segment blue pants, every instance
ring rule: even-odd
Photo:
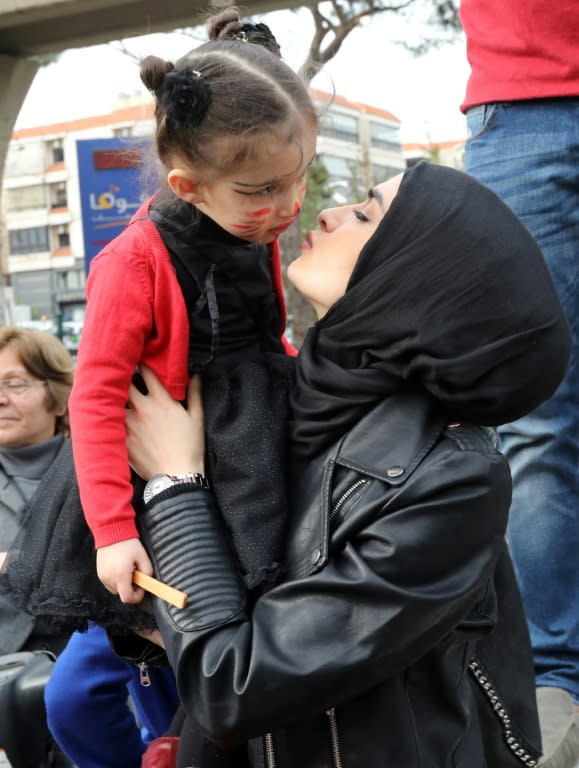
[[[125,662],[112,652],[104,629],[92,624],[86,633],[74,633],[62,654],[58,657],[45,692],[45,699],[49,729],[63,750],[78,768],[140,768],[141,758],[149,740],[164,735],[179,704],[173,673],[170,669],[149,668],[151,687],[144,687],[140,684],[138,668]],[[128,704],[129,694],[134,705],[139,727]]]
[[[509,542],[526,610],[536,666],[537,685],[564,688],[579,703],[579,358],[579,98],[493,104],[471,109],[467,115],[469,138],[466,149],[465,169],[494,190],[511,207],[534,236],[544,254],[573,333],[573,352],[567,376],[553,397],[528,416],[499,430],[502,446],[512,469],[514,492],[508,532]]]

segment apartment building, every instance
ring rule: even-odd
[[[465,139],[457,139],[459,140],[425,143],[405,143],[402,148],[407,167],[412,167],[422,160],[433,162],[460,170],[464,170],[465,143]]]
[[[9,147],[3,182],[0,239],[2,282],[0,286],[0,322],[20,322],[31,320],[59,323],[56,330],[81,328],[84,312],[84,286],[87,263],[86,224],[81,196],[82,169],[79,165],[79,145],[91,140],[143,138],[151,136],[153,128],[152,106],[149,99],[137,97],[123,102],[109,114],[19,130],[14,133]],[[364,188],[397,174],[406,167],[400,140],[400,121],[390,112],[313,90],[312,95],[322,114],[318,153],[328,170],[337,201],[348,198],[353,183]]]

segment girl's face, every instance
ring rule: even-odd
[[[301,247],[301,255],[289,265],[287,272],[288,278],[300,292],[313,306],[319,318],[323,317],[332,305],[345,294],[349,280],[362,248],[375,232],[398,191],[403,173],[370,189],[368,199],[359,205],[348,205],[322,211],[318,218],[319,229],[309,233],[306,241]]]
[[[19,448],[43,442],[54,436],[56,428],[56,415],[47,408],[47,396],[45,383],[30,375],[13,349],[8,346],[0,350],[0,432],[0,446],[7,448]]]
[[[305,129],[298,143],[284,143],[272,137],[264,138],[263,147],[259,157],[218,178],[206,181],[195,181],[189,176],[188,180],[181,177],[181,192],[176,188],[177,184],[171,181],[172,175],[182,171],[170,171],[169,182],[176,194],[194,205],[232,235],[256,243],[270,243],[289,227],[299,214],[306,190],[307,170],[315,156],[316,134],[315,129]],[[187,180],[191,186],[187,188]]]

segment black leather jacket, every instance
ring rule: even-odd
[[[157,600],[155,611],[184,705],[208,736],[224,746],[252,739],[250,764],[294,768],[511,768],[536,765],[540,742],[535,705],[534,678],[525,621],[504,540],[511,490],[510,472],[489,431],[473,426],[449,424],[431,399],[412,394],[390,397],[363,419],[343,441],[311,464],[296,486],[296,508],[288,541],[288,579],[248,608],[246,595],[210,492],[177,486],[153,499],[142,519],[143,534],[161,579],[189,592],[189,606],[181,611]]]

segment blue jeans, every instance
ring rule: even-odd
[[[579,703],[579,371],[578,367],[579,291],[579,98],[491,104],[471,109],[467,114],[468,134],[464,169],[487,185],[512,208],[536,239],[548,265],[573,333],[573,352],[567,375],[554,396],[530,415],[499,430],[503,450],[509,461],[513,475],[514,491],[508,531],[509,543],[524,601],[533,648],[538,685],[565,688]]]
[[[67,756],[80,768],[140,768],[142,755],[149,741],[164,734],[168,728],[179,703],[174,677],[171,669],[149,668],[151,687],[140,686],[138,668],[124,661],[113,653],[104,629],[92,624],[86,633],[74,633],[62,654],[58,657],[45,692],[45,699],[49,729]],[[129,693],[141,727],[138,727],[128,703]]]

